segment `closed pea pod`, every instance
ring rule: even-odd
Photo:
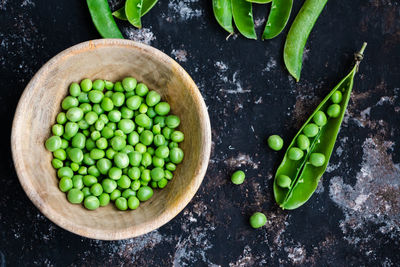
[[[151,10],[158,1],[159,0],[143,0],[143,2],[141,12],[141,16],[143,16]],[[123,7],[113,12],[112,15],[119,19],[124,20],[128,20],[125,13],[125,7]]]
[[[284,48],[284,59],[285,65],[291,75],[299,82],[302,64],[304,48],[309,35],[315,23],[328,0],[306,0],[303,5],[296,17],[290,28],[289,32],[287,36]]]
[[[144,0],[127,0],[125,3],[125,13],[128,20],[132,25],[138,28],[140,28],[142,27],[141,22],[141,12],[143,1]]]
[[[103,38],[119,38],[124,39],[114,20],[107,0],[87,0],[87,4],[94,24],[96,28],[100,34]]]
[[[270,13],[261,39],[271,39],[277,36],[285,27],[289,19],[293,3],[293,0],[273,0]]]
[[[231,0],[213,0],[212,2],[214,15],[216,19],[220,26],[230,33],[233,33],[232,19],[233,19],[232,15]]]
[[[286,152],[283,160],[276,173],[273,187],[276,202],[284,209],[294,209],[302,205],[309,199],[316,189],[319,181],[325,171],[334,147],[335,143],[350,97],[353,85],[354,76],[357,71],[366,43],[364,43],[363,47],[357,55],[355,65],[347,76],[341,80],[319,105],[303,126],[299,131],[289,146]],[[289,156],[289,151],[293,148],[296,141],[299,145],[299,138],[307,125],[310,125],[315,115],[320,111],[326,111],[331,104],[331,96],[337,92],[341,92],[343,99],[340,103],[340,112],[337,117],[330,117],[324,125],[320,129],[316,136],[309,138],[310,143],[305,155],[299,161],[293,161]]]
[[[252,10],[252,4],[243,0],[231,0],[233,18],[236,26],[240,33],[247,38],[252,39],[257,39],[256,33],[254,27],[253,17]]]

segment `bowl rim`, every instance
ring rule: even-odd
[[[58,226],[68,231],[88,238],[104,240],[120,240],[139,236],[154,230],[162,226],[171,220],[183,210],[191,200],[197,192],[206,173],[211,153],[211,125],[206,105],[202,96],[198,88],[188,73],[173,59],[164,53],[157,49],[148,45],[130,40],[122,39],[96,39],[79,43],[64,50],[59,53],[46,62],[35,74],[25,88],[19,100],[14,116],[12,125],[11,140],[12,156],[17,175],[21,185],[28,197],[41,213]],[[56,63],[73,54],[82,53],[101,47],[109,47],[116,46],[128,47],[132,49],[145,50],[153,56],[169,64],[178,72],[185,83],[191,91],[200,109],[200,113],[203,118],[204,134],[203,152],[200,159],[193,179],[188,188],[179,198],[174,204],[165,209],[160,216],[150,222],[142,223],[138,225],[128,227],[124,229],[100,230],[87,227],[78,227],[68,220],[54,212],[52,209],[48,209],[34,189],[23,164],[18,159],[18,146],[17,142],[18,138],[17,128],[23,115],[21,111],[25,98],[27,98],[28,92],[48,70],[51,67]]]

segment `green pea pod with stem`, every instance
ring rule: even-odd
[[[126,0],[125,5],[125,12],[129,22],[134,26],[138,28],[140,28],[142,27],[141,20],[141,12],[142,8],[143,0]]]
[[[273,0],[245,0],[248,2],[260,4],[265,4],[270,2]]]
[[[247,38],[252,39],[257,39],[256,33],[255,31],[252,10],[252,4],[249,2],[244,1],[246,0],[231,0],[233,18],[236,26],[240,33]]]
[[[113,17],[107,0],[87,0],[87,3],[92,20],[97,30],[103,38],[118,38],[122,39],[124,38],[117,25]]]
[[[158,1],[159,0],[143,0],[141,15],[142,17],[150,11],[155,5]],[[126,16],[125,9],[125,7],[123,7],[113,12],[112,15],[117,18],[121,20],[128,20]]]
[[[300,10],[292,24],[288,33],[284,47],[284,60],[286,67],[291,75],[299,82],[302,64],[304,48],[309,35],[315,23],[328,0],[306,0]]]
[[[214,15],[216,19],[220,26],[230,33],[232,34],[233,32],[232,19],[232,13],[231,0],[213,0],[213,3],[212,1]]]
[[[285,27],[289,19],[292,7],[293,0],[273,0],[272,3],[270,12],[262,37],[263,40],[267,39],[271,39],[275,37],[280,34]]]
[[[290,210],[295,209],[302,205],[309,199],[316,189],[319,181],[325,171],[334,147],[347,106],[349,101],[355,75],[358,69],[359,64],[362,59],[366,44],[364,43],[359,53],[356,54],[356,62],[349,74],[336,85],[334,89],[329,93],[312,114],[301,128],[292,141],[286,151],[283,160],[277,170],[273,186],[275,199],[281,208]],[[305,149],[304,154],[300,160],[294,160],[288,155],[290,150],[298,144],[298,138],[304,131],[305,127],[314,121],[316,122],[314,115],[318,112],[319,116],[322,112],[330,114],[327,110],[333,105],[340,105],[340,111],[335,115],[328,118],[324,123],[320,124],[318,134],[314,137],[310,139],[310,145]],[[319,153],[325,156],[325,160],[316,165],[309,157],[314,153]],[[291,178],[290,186],[284,186],[278,181],[284,176]],[[333,102],[333,94],[341,96],[339,101]]]

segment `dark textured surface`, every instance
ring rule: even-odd
[[[214,21],[210,1],[192,0],[161,0],[143,20],[145,28],[141,31],[135,30],[126,23],[120,23],[123,33],[131,39],[148,43],[177,59],[198,84],[209,110],[213,131],[213,150],[208,172],[200,189],[190,204],[172,221],[159,229],[139,238],[115,242],[106,242],[86,239],[62,230],[40,214],[25,195],[17,179],[12,163],[9,140],[12,118],[19,98],[27,82],[45,62],[62,50],[80,42],[99,37],[91,22],[84,1],[1,0],[0,5],[0,117],[4,134],[1,142],[0,185],[0,266],[130,265],[147,266],[275,266],[279,265],[348,266],[400,266],[400,152],[400,3],[396,0],[329,1],[307,42],[301,81],[297,84],[285,71],[281,57],[285,33],[270,41],[252,41],[236,35],[225,41],[226,34]],[[346,117],[329,165],[317,191],[307,204],[294,211],[282,211],[275,204],[272,193],[272,178],[283,152],[273,152],[266,148],[266,137],[273,133],[280,134],[287,143],[317,104],[350,69],[354,51],[360,48],[364,40],[368,42],[365,58],[360,67]],[[251,229],[246,221],[254,211],[264,211],[269,220],[267,226],[258,230]],[[247,178],[243,185],[235,186],[230,183],[229,176],[237,167],[246,170]],[[262,32],[267,7],[257,6],[255,14],[258,33]],[[295,1],[295,13],[303,1]],[[112,7],[116,9],[121,3],[114,0]]]

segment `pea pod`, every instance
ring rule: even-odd
[[[285,27],[289,19],[292,7],[293,0],[273,0],[269,16],[261,39],[271,39],[277,36]]]
[[[255,31],[252,10],[252,4],[249,2],[244,1],[246,0],[231,0],[233,18],[236,26],[240,33],[247,38],[252,39],[257,39],[256,33]]]
[[[119,38],[123,39],[124,38],[112,16],[110,8],[107,0],[87,0],[87,3],[92,20],[97,30],[103,38]]]
[[[303,51],[307,40],[310,33],[316,21],[328,0],[306,0],[300,10],[291,26],[288,34],[286,40],[284,48],[284,60],[286,67],[291,75],[299,82],[303,56]]]
[[[280,165],[277,170],[273,186],[275,199],[282,209],[295,209],[302,205],[309,199],[316,189],[319,181],[325,171],[334,147],[335,143],[350,97],[353,85],[353,81],[367,43],[364,43],[362,48],[356,56],[356,61],[355,65],[347,76],[342,80],[334,88],[319,105],[298,132],[290,144]],[[298,160],[294,160],[290,153],[299,143],[300,136],[304,137],[304,134],[308,134],[307,128],[313,121],[320,124],[318,134],[311,138],[308,146],[302,148],[305,154]],[[320,115],[325,112],[333,116],[326,120],[318,120],[316,115]],[[334,105],[340,105],[340,111],[336,114],[327,111]],[[317,157],[326,159],[323,161],[316,162]]]
[[[158,1],[159,0],[143,0],[141,15],[142,17],[152,9]],[[125,7],[123,7],[117,10],[112,13],[113,16],[121,20],[128,20],[125,13]]]
[[[223,28],[230,33],[233,33],[232,18],[232,13],[231,0],[213,0],[212,5],[213,3],[213,9],[214,15],[217,21],[220,25]]]
[[[125,5],[125,13],[128,20],[132,25],[138,28],[140,28],[142,27],[141,20],[141,12],[142,8],[143,0],[126,0]]]
[[[265,4],[270,2],[273,0],[245,0],[248,2],[260,4]]]

